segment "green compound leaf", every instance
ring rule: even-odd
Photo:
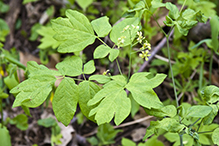
[[[213,49],[216,53],[218,50],[218,45],[219,47],[218,41],[219,29],[218,24],[219,26],[219,17],[215,16],[213,17],[212,17],[210,21],[211,27],[212,39],[212,43]]]
[[[215,144],[219,145],[219,128],[218,128],[214,130],[212,135],[212,139],[214,143]]]
[[[50,75],[57,76],[61,76],[61,74],[57,71],[53,70],[49,70],[46,66],[42,65],[38,65],[35,61],[31,61],[27,62],[27,69],[31,74],[28,76],[30,77],[41,75]]]
[[[41,49],[46,49],[52,47],[50,48],[56,49],[60,44],[61,43],[53,38],[53,36],[57,33],[50,27],[52,26],[40,26],[40,29],[37,30],[37,33],[43,37],[40,40],[41,43],[38,47]]]
[[[176,120],[172,118],[165,118],[160,121],[152,121],[150,122],[150,126],[148,127],[145,135],[143,139],[144,140],[145,140],[153,134],[158,135],[156,134],[160,132],[158,131],[162,129],[169,132],[171,132],[178,133],[183,130],[183,127],[184,129],[185,125],[181,124]]]
[[[106,16],[102,17],[101,17],[92,21],[91,24],[96,33],[97,33],[98,37],[104,37],[108,35],[112,28],[109,22],[109,18]]]
[[[112,30],[110,34],[110,37],[113,42],[117,45],[118,45],[118,38],[120,38],[126,36],[124,39],[124,44],[120,45],[122,47],[126,46],[131,44],[131,42],[132,41],[135,39],[137,31],[139,30],[135,29],[131,29],[131,32],[129,32],[129,30],[123,32],[123,30],[126,26],[130,25],[130,29],[131,27],[131,25],[138,26],[140,21],[138,17],[137,19],[136,17],[134,18],[127,18],[119,23],[113,26]],[[130,33],[131,35],[132,40],[131,40],[130,39]]]
[[[11,89],[18,85],[19,83],[17,79],[17,75],[18,74],[14,73],[10,76],[10,75],[4,78],[4,82],[6,86],[10,89]],[[0,91],[1,93],[1,89]]]
[[[70,9],[66,11],[66,15],[69,19],[69,21],[70,21],[72,25],[74,30],[78,30],[82,32],[86,32],[90,34],[94,35],[94,32],[92,27],[87,17],[81,13],[77,11],[73,10],[70,10]]]
[[[43,119],[39,119],[37,122],[38,125],[43,126],[47,128],[55,126],[57,123],[55,119],[51,117],[48,118]]]
[[[139,110],[140,106],[133,98],[131,94],[129,94],[129,97],[131,101],[131,113],[132,119],[134,117]]]
[[[133,141],[126,138],[122,138],[122,142],[121,140],[122,146],[136,146],[135,142],[133,142]]]
[[[61,62],[56,65],[56,67],[62,75],[75,76],[81,75],[82,73],[82,64],[83,66],[81,58],[77,56],[70,56],[72,57],[68,57],[64,59],[65,60]]]
[[[94,62],[95,61],[91,60],[84,65],[83,73],[86,74],[92,74],[96,69],[94,63]]]
[[[113,80],[104,85],[103,87],[88,103],[89,106],[92,105],[99,103],[99,105],[90,111],[89,116],[91,116],[95,114],[95,121],[96,119],[98,125],[105,123],[109,123],[115,115],[114,121],[116,125],[119,125],[129,114],[131,110],[131,102],[129,98],[127,98],[127,95],[125,91],[124,90],[124,86],[120,86],[126,81],[124,77],[123,78],[124,81],[120,82],[122,77],[119,80],[118,78],[120,77],[116,77],[116,80]]]
[[[216,102],[219,101],[219,88],[217,86],[211,85],[206,87],[205,87],[200,91],[202,99],[206,102],[208,103],[212,103],[211,104]]]
[[[0,19],[0,27],[1,25],[0,34],[0,40],[1,42],[5,42],[5,39],[8,34],[9,34],[10,30],[6,22],[2,19]]]
[[[154,0],[150,3],[152,4],[152,8],[154,8],[165,7],[166,5],[165,4],[160,1],[162,0]]]
[[[74,10],[67,10],[66,13],[67,18],[58,18],[52,21],[52,27],[56,32],[57,34],[53,37],[57,40],[62,42],[61,43],[58,49],[58,52],[63,53],[72,52],[76,52],[81,51],[87,46],[95,42],[96,37],[94,34],[93,28],[92,27],[89,21],[86,16],[81,13]]]
[[[203,105],[196,105],[194,106],[193,106],[188,109],[188,113],[186,117],[190,118],[189,117],[203,118],[209,114],[212,110],[212,107]]]
[[[114,129],[112,125],[108,123],[104,124],[103,124],[98,127],[97,136],[97,137],[99,140],[99,144],[106,145],[112,144],[116,142],[114,140],[116,137],[117,133],[122,132],[122,130],[120,129]]]
[[[28,129],[28,119],[26,115],[24,114],[20,114],[18,115],[14,118],[9,121],[10,123],[11,124],[16,125],[17,128],[23,131]]]
[[[6,92],[5,94],[1,88],[0,90],[0,99],[4,99],[8,97],[9,96]]]
[[[169,141],[172,143],[174,143],[173,146],[179,146],[180,144],[180,138],[178,133],[175,133],[169,132],[165,134],[164,137]],[[183,144],[186,146],[193,146],[194,144],[194,140],[191,136],[187,134],[183,134]]]
[[[18,94],[16,97],[12,107],[14,108],[15,107],[23,105],[25,106],[34,108],[37,107],[43,103],[46,99],[52,90],[54,84],[56,80],[56,79],[53,75],[49,75],[45,74],[46,75],[40,74],[38,75],[32,76],[32,77],[24,81],[10,91],[10,93],[14,94]]]
[[[78,99],[78,87],[75,83],[73,79],[67,77],[63,79],[59,85],[54,95],[54,97],[52,103],[53,109],[57,120],[61,122],[66,126],[69,124],[73,117],[75,113],[77,107]]]
[[[93,0],[76,0],[79,6],[85,11],[87,7],[91,4],[92,4]]]
[[[169,11],[169,14],[167,14],[171,17],[169,18],[176,19],[181,15],[179,15],[179,11],[176,5],[173,4],[169,2],[166,3],[166,7]]]
[[[156,109],[163,107],[163,105],[156,94],[153,90],[152,88],[154,88],[160,84],[165,79],[166,75],[159,74],[154,77],[155,78],[147,79],[149,78],[145,77],[151,73],[144,72],[146,73],[136,73],[131,76],[129,83],[125,86],[131,93],[135,101],[139,104],[149,109],[153,108]]]
[[[90,120],[95,122],[94,117],[95,116],[88,117],[89,113],[91,110],[92,109],[96,107],[96,105],[92,106],[88,106],[87,104],[89,100],[91,100],[100,89],[100,87],[94,83],[89,81],[84,81],[79,84],[79,105],[82,113]]]
[[[110,81],[111,80],[109,76],[101,75],[93,75],[89,77],[89,80],[96,80],[98,83],[103,84],[104,84]]]
[[[94,58],[97,59],[106,57],[109,53],[110,55],[109,54],[109,59],[112,63],[118,56],[120,51],[116,49],[111,49],[110,47],[103,45],[101,45],[97,47],[94,52]]]
[[[188,34],[189,29],[190,29],[195,26],[198,22],[198,21],[204,23],[205,23],[207,19],[206,18],[200,11],[197,11],[197,12],[189,8],[184,11],[183,11],[181,15],[179,15],[179,11],[177,7],[174,5],[168,2],[166,4],[167,9],[170,9],[169,14],[170,15],[166,16],[166,21],[164,21],[165,24],[170,27],[174,25],[176,26],[179,32],[185,36]]]
[[[183,118],[187,115],[188,111],[191,106],[190,104],[183,102],[185,103],[181,103],[181,105],[177,108],[179,112],[179,116],[181,116]]]
[[[218,108],[217,105],[211,104],[208,106],[212,107],[212,111],[205,117],[203,119],[203,124],[206,125],[211,124],[213,121],[218,112]]]
[[[4,125],[2,129],[2,125],[0,123],[0,128],[1,126],[0,131],[0,138],[1,136],[0,145],[3,146],[11,146],[11,138],[9,132],[5,126]]]
[[[94,59],[97,59],[106,57],[109,53],[111,49],[110,47],[103,45],[99,45],[95,50],[93,56],[94,54]]]
[[[145,109],[146,113],[153,116],[163,118],[167,116],[170,117],[174,117],[177,113],[176,107],[172,105],[169,105],[165,106],[160,109],[152,109],[148,110],[150,109]]]
[[[120,52],[119,50],[115,49],[111,49],[110,51],[109,60],[112,62],[117,58]]]
[[[5,13],[8,12],[10,7],[8,7],[10,6],[6,4],[1,1],[0,2],[0,11],[1,13]]]
[[[160,121],[151,121],[150,125],[147,129],[145,136],[143,139],[144,140],[146,139],[153,134],[155,134],[156,135],[160,129],[162,129],[166,131],[171,132],[178,133],[183,130],[184,127],[186,127],[185,125],[181,124],[176,120],[172,118],[165,118]]]

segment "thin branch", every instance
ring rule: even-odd
[[[146,116],[146,117],[139,119],[138,119],[134,121],[129,122],[116,126],[114,126],[114,130],[115,129],[128,126],[135,124],[140,123],[149,119],[153,118],[153,116]]]
[[[137,119],[137,120],[125,123],[118,126],[114,126],[114,129],[120,128],[132,125],[139,123],[140,123],[149,119],[153,118],[153,116],[146,116],[146,117],[139,119]],[[95,130],[87,134],[83,135],[83,137],[88,137],[97,133],[97,127]]]

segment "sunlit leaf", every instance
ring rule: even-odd
[[[116,125],[119,125],[129,114],[131,110],[131,102],[129,98],[128,98],[123,86],[120,85],[123,84],[123,81],[121,82],[113,80],[104,85],[103,87],[88,103],[89,106],[92,105],[99,103],[99,105],[91,110],[89,114],[89,116],[95,115],[95,120],[97,121],[98,125],[105,123],[109,123],[115,115],[114,121]],[[126,81],[124,77],[124,82]]]
[[[214,130],[212,135],[212,139],[214,143],[215,144],[219,145],[219,128],[218,128]]]
[[[78,88],[73,79],[67,77],[63,79],[56,90],[52,103],[53,107],[53,110],[58,121],[62,122],[65,126],[67,126],[73,118],[74,115],[76,111],[78,100]]]
[[[83,66],[81,58],[77,56],[70,56],[72,57],[68,57],[66,58],[61,62],[56,65],[56,67],[62,75],[74,76],[78,76],[78,75],[82,74],[82,64]]]
[[[102,17],[101,17],[92,21],[91,24],[93,28],[99,37],[104,37],[108,35],[112,28],[109,22],[109,18],[106,16]]]
[[[90,120],[95,121],[94,118],[94,116],[89,117],[88,115],[89,115],[90,110],[94,108],[97,105],[92,106],[88,106],[87,104],[89,100],[91,100],[100,89],[101,88],[94,83],[89,81],[84,81],[79,84],[79,105],[82,113]]]
[[[138,31],[137,29],[133,29],[130,31],[128,30],[123,32],[123,29],[129,25],[130,25],[131,28],[131,25],[138,26],[140,21],[138,17],[137,19],[136,17],[134,18],[127,18],[119,23],[113,26],[112,30],[110,34],[110,37],[113,42],[118,45],[118,38],[122,38],[120,37],[125,36],[124,40],[124,44],[120,46],[126,46],[131,44],[131,42],[130,37],[131,37],[133,41],[136,36],[136,32]]]
[[[94,62],[95,61],[91,60],[84,65],[83,73],[86,74],[92,74],[96,69],[94,63]]]
[[[58,18],[52,21],[52,28],[56,31],[56,35],[53,37],[57,40],[62,42],[58,48],[58,52],[63,53],[72,52],[76,52],[81,51],[87,46],[93,43],[96,38],[92,27],[89,21],[86,16],[85,16],[81,13],[74,10],[70,10],[70,9],[66,11],[66,14],[67,18]]]

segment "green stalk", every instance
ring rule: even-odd
[[[168,55],[169,65],[171,73],[172,80],[174,91],[175,98],[177,109],[179,106],[177,95],[175,82],[172,68],[170,54],[169,39],[170,32],[171,32],[174,27],[172,27],[170,31],[166,37],[167,41],[167,45]],[[183,134],[179,134],[180,140],[180,146],[183,146]],[[179,120],[181,124],[181,118],[179,115]]]
[[[181,13],[187,1],[188,0],[184,0],[184,2],[180,10],[180,14]]]
[[[199,82],[199,89],[203,88],[202,87],[203,75],[204,61],[204,59],[201,63],[200,69]]]
[[[213,132],[214,130],[210,131],[208,131],[198,132],[198,134],[201,134]]]
[[[97,39],[106,46],[110,47],[108,45],[97,36],[96,37]]]
[[[129,60],[129,67],[128,78],[127,82],[128,82],[130,77],[131,71],[131,53],[132,45],[130,45]]]
[[[122,72],[117,58],[116,60],[117,66],[120,73],[122,76]],[[98,40],[104,44],[104,45],[109,47],[107,44],[98,37],[96,36]],[[113,47],[114,49],[115,44]]]
[[[209,84],[211,84],[211,80],[212,72],[213,58],[213,49],[211,49],[211,56],[210,61],[209,74]]]
[[[0,99],[0,103],[1,117],[1,128],[3,128],[3,122],[4,124],[3,117],[3,105],[1,97]],[[4,86],[4,76],[1,76],[1,80],[0,80],[2,83],[2,89]],[[1,58],[0,57],[0,59],[1,59]]]
[[[83,72],[82,75],[84,79],[85,81],[86,79],[85,74]]]
[[[203,121],[203,118],[202,120],[198,126],[197,131],[198,132]]]
[[[175,98],[177,107],[178,109],[179,105],[177,95],[175,82],[173,73],[172,68],[170,56],[169,40],[169,35],[165,38],[167,38],[167,43],[168,55],[169,65],[171,73],[171,74],[173,85]]]
[[[0,99],[0,104],[1,116],[1,128],[3,128],[4,121],[3,120],[3,110],[2,99]]]
[[[119,71],[121,75],[123,75],[119,64],[118,59],[116,59],[117,66]]]
[[[132,51],[132,47],[133,47],[132,43],[131,32],[129,29],[130,40],[131,44],[130,44],[129,57],[129,67],[128,78],[127,82],[129,82],[129,80],[131,73],[131,61],[132,57],[131,59]]]
[[[201,118],[198,118],[194,123],[189,126],[190,127],[191,127],[197,123]]]

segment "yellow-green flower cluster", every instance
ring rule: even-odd
[[[111,73],[110,75],[109,70],[105,70],[107,71],[103,72],[104,77],[106,75],[112,76],[111,75]]]
[[[145,50],[146,49],[151,50],[151,44],[147,42],[149,41],[146,40],[142,47],[141,46],[140,50]]]
[[[122,37],[118,38],[118,45],[117,43],[118,47],[119,49],[120,47],[120,46],[124,45],[124,43],[126,36],[120,36]]]
[[[143,58],[147,61],[148,61],[148,57],[152,55],[150,53],[149,55],[149,50],[151,50],[151,45],[152,44],[148,43],[147,39],[140,49],[141,50],[141,54],[140,52],[139,57]]]
[[[141,42],[146,38],[142,36],[142,32],[141,31],[139,32],[138,30],[137,34],[138,36],[137,40],[139,43],[143,43]]]
[[[145,58],[146,61],[148,61],[148,57],[152,55],[150,53],[149,55],[149,50],[144,50],[146,51],[140,51],[142,52],[138,55],[140,56],[138,57]]]

